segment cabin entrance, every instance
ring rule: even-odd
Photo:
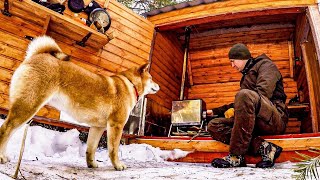
[[[157,114],[160,119],[148,119],[156,124],[170,129],[172,126],[168,117],[172,116],[171,106],[174,101],[179,99],[180,87],[183,78],[183,67],[185,54],[186,26],[191,29],[189,47],[187,58],[186,74],[183,93],[183,99],[202,99],[205,103],[208,110],[233,102],[235,94],[239,89],[241,74],[231,67],[227,54],[232,45],[236,43],[243,43],[247,45],[254,57],[264,53],[268,55],[275,63],[279,69],[284,79],[284,87],[287,98],[286,102],[290,112],[290,117],[286,134],[293,134],[319,132],[319,110],[320,98],[315,94],[320,94],[319,85],[319,63],[314,40],[315,36],[313,29],[315,13],[313,7],[291,7],[293,8],[269,9],[246,12],[241,12],[224,15],[211,16],[185,21],[168,22],[156,25],[151,62],[151,74],[160,84],[161,89],[158,94],[149,96],[149,111]],[[159,22],[166,19],[160,15],[150,16],[150,21]],[[153,109],[161,110],[155,113]],[[165,136],[160,132],[159,136]],[[147,135],[152,135],[146,131]]]

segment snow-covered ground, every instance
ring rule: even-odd
[[[85,156],[86,144],[81,143],[78,137],[79,133],[76,129],[64,133],[48,130],[41,127],[33,126],[29,128],[26,143],[24,154],[20,169],[19,180],[24,178],[28,180],[41,179],[51,180],[52,179],[72,179],[83,180],[88,179],[92,180],[97,179],[144,179],[148,180],[165,179],[219,179],[223,180],[230,179],[236,179],[261,180],[267,179],[269,180],[292,179],[294,163],[287,162],[287,163],[276,164],[274,168],[266,169],[253,168],[254,164],[249,167],[243,168],[237,168],[217,169],[210,166],[210,164],[182,163],[170,162],[165,160],[186,156],[188,152],[179,150],[169,151],[164,151],[146,144],[141,144],[121,145],[119,155],[121,160],[126,163],[128,169],[121,171],[115,171],[109,159],[107,149],[99,149],[96,154],[96,158],[99,163],[99,168],[95,169],[90,169],[86,167]],[[8,145],[8,155],[11,161],[5,164],[0,164],[0,180],[9,179],[14,174],[18,158],[24,127],[18,130],[11,139]],[[0,125],[4,122],[0,119]]]

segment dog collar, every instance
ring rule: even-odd
[[[139,99],[139,94],[137,89],[136,86],[131,82],[133,81],[131,81],[126,77],[127,80],[132,84],[135,91],[136,99],[137,103]]]
[[[137,102],[139,99],[139,95],[136,87],[135,86],[134,84],[133,86],[135,90],[136,98]]]

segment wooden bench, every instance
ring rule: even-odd
[[[309,110],[309,105],[305,104],[301,104],[297,105],[290,105],[288,106],[289,114],[289,119],[285,133],[286,134],[299,134],[301,131],[301,120],[302,122],[306,115],[307,117],[307,113]]]

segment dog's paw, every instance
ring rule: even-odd
[[[93,161],[87,164],[88,168],[98,168],[98,163],[95,161]]]
[[[120,163],[114,166],[114,167],[117,171],[121,171],[127,169],[127,167],[124,163],[120,162]]]
[[[0,164],[3,164],[9,161],[9,158],[8,157],[4,155],[0,155]]]

